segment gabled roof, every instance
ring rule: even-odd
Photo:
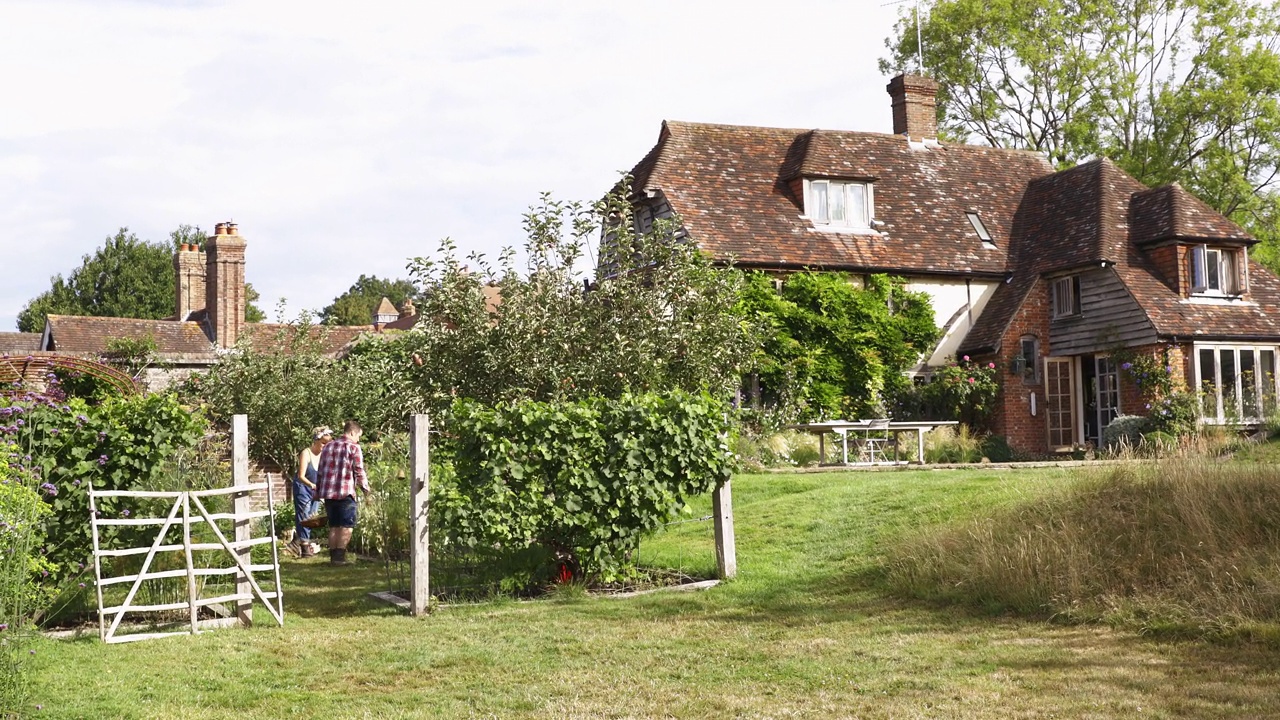
[[[10,332],[0,332],[0,354],[12,354],[33,352],[39,350],[41,337],[40,333]]]
[[[656,146],[632,171],[636,191],[663,194],[691,237],[705,252],[720,260],[733,258],[739,265],[872,271],[996,275],[1004,273],[1013,218],[1029,182],[1054,170],[1044,157],[1034,152],[962,145],[926,146],[908,143],[906,137],[876,133],[755,127],[665,121]],[[793,191],[792,181],[806,176],[874,180],[874,214],[885,234],[818,231],[803,215],[803,199]],[[966,211],[977,212],[995,240],[996,250],[986,249],[966,217]]]
[[[1251,261],[1249,303],[1208,304],[1185,300],[1168,284],[1141,249],[1140,243],[1162,238],[1244,240],[1249,235],[1175,185],[1151,191],[1105,157],[1032,181],[1016,215],[1010,259],[1011,280],[998,288],[961,346],[962,352],[979,353],[994,349],[1040,276],[1112,263],[1127,290],[1162,337],[1245,337],[1280,336],[1280,318],[1268,311],[1280,306],[1280,279]]]

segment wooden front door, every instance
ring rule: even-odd
[[[1045,385],[1049,451],[1061,451],[1070,450],[1077,442],[1076,386],[1077,382],[1074,358],[1051,358],[1045,358]]]

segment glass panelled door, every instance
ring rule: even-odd
[[[1048,430],[1048,442],[1050,450],[1060,450],[1069,449],[1076,444],[1075,381],[1073,358],[1045,358],[1045,371],[1046,411]]]
[[[1121,414],[1120,407],[1120,391],[1118,367],[1111,357],[1099,356],[1095,358],[1095,370],[1096,404],[1098,437],[1093,439],[1096,447],[1101,447],[1103,430],[1113,420]]]

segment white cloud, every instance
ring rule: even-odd
[[[564,199],[595,199],[652,146],[662,119],[889,131],[890,112],[877,62],[898,10],[874,0],[835,2],[805,0],[774,6],[715,1],[618,5],[581,1],[468,3],[227,1],[187,3],[87,0],[5,3],[0,31],[0,94],[10,101],[0,120],[0,214],[8,231],[0,238],[0,328],[11,329],[24,302],[47,288],[49,275],[68,272],[121,225],[157,241],[180,223],[212,224],[233,217],[250,242],[247,275],[263,295],[264,310],[286,296],[293,310],[322,307],[363,273],[401,278],[407,257],[429,253],[442,236],[490,254],[520,241],[520,216],[544,189]]]

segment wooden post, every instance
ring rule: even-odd
[[[715,542],[718,576],[722,579],[729,579],[736,576],[736,547],[733,520],[730,480],[726,479],[713,493],[713,507]]]
[[[198,624],[197,587],[190,531],[191,527],[190,506],[189,498],[184,492],[180,498],[182,505],[183,531],[183,546],[187,575],[187,585],[191,634],[199,633]]]
[[[249,486],[248,432],[247,416],[242,414],[233,415],[232,430],[232,459],[233,487]],[[234,543],[247,543],[251,538],[251,519],[247,516],[251,512],[250,495],[248,489],[233,494],[234,530]],[[236,614],[240,624],[247,627],[252,624],[252,590],[251,581],[243,569],[236,573],[236,594],[243,597],[236,601]],[[250,564],[251,547],[247,546],[241,547],[237,546],[236,554],[243,559],[241,566],[246,569]]]
[[[429,417],[424,414],[414,414],[410,422],[410,461],[411,465],[410,510],[410,611],[413,616],[421,616],[429,613],[429,533],[428,510],[429,484]]]

